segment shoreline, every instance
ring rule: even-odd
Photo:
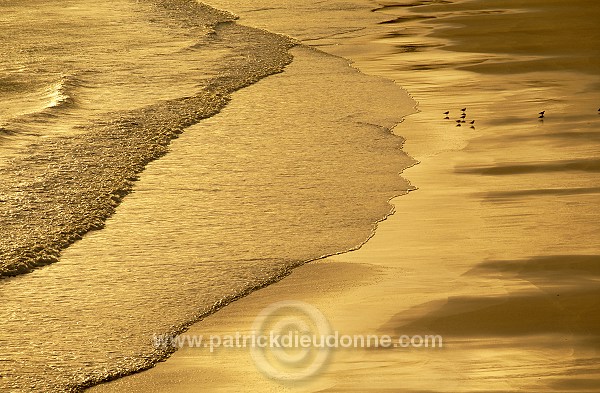
[[[250,103],[232,116],[231,103],[221,113],[202,122],[172,142],[169,155],[148,164],[129,195],[101,231],[93,231],[63,252],[60,262],[18,278],[7,280],[3,288],[6,312],[18,308],[33,328],[20,333],[21,342],[36,350],[28,367],[32,381],[39,377],[40,389],[53,390],[49,384],[80,390],[89,384],[144,368],[159,358],[148,339],[155,331],[172,331],[226,298],[228,294],[255,289],[254,285],[279,274],[293,263],[361,244],[373,235],[374,223],[390,213],[389,197],[411,188],[397,173],[413,161],[400,152],[401,138],[392,135],[388,128],[413,109],[412,101],[394,84],[381,78],[371,78],[348,66],[348,60],[303,47],[304,54],[311,52],[294,79],[268,88],[261,96],[251,96],[242,89],[237,94],[250,98]],[[61,352],[71,355],[73,367],[59,370],[45,354]],[[30,380],[19,376],[28,372],[26,367],[3,377],[3,384],[13,388]],[[360,87],[377,92],[372,108],[364,108]],[[6,357],[26,358],[30,352],[16,343]],[[263,242],[257,241],[266,227],[274,228],[278,235],[274,238],[265,232]],[[215,254],[205,253],[215,238],[220,241]],[[342,99],[330,103],[330,91],[342,93]],[[252,188],[267,180],[273,187],[262,190]],[[294,200],[300,200],[305,206],[288,210]],[[263,126],[261,138],[256,138],[256,124]],[[327,216],[311,214],[326,206]],[[246,160],[247,151],[261,152]],[[169,315],[164,315],[164,304],[170,304]],[[37,374],[40,364],[50,370]],[[257,123],[247,121],[258,112]],[[5,324],[10,327],[13,320],[9,315]],[[324,161],[331,165],[309,165]],[[338,193],[322,192],[334,188]],[[332,118],[333,112],[342,119]]]
[[[406,140],[403,150],[421,163],[403,172],[420,191],[392,199],[396,213],[380,223],[374,236],[359,249],[298,267],[283,280],[242,298],[190,328],[190,336],[249,332],[255,317],[267,306],[283,300],[301,300],[318,308],[335,327],[347,334],[388,334],[395,337],[410,332],[444,334],[445,349],[438,351],[335,351],[328,366],[310,381],[285,385],[264,376],[255,366],[248,351],[224,351],[213,354],[197,348],[184,348],[153,369],[89,389],[93,392],[160,392],[230,391],[241,385],[252,391],[422,391],[455,392],[567,389],[586,393],[600,387],[598,371],[580,364],[597,362],[597,332],[600,321],[583,310],[597,310],[598,287],[594,282],[599,250],[590,243],[590,233],[594,233],[594,190],[573,194],[552,192],[562,188],[581,189],[581,185],[597,179],[593,173],[571,173],[567,167],[555,174],[536,170],[530,174],[482,175],[480,168],[526,162],[534,170],[552,159],[560,163],[561,155],[593,152],[596,146],[568,139],[558,144],[564,121],[579,131],[595,132],[592,117],[582,112],[593,100],[593,94],[552,101],[545,97],[560,97],[564,91],[581,91],[592,79],[565,79],[560,86],[549,82],[569,74],[543,73],[533,61],[527,77],[517,74],[498,82],[486,73],[478,75],[459,69],[463,64],[476,64],[482,54],[429,50],[405,58],[409,65],[421,66],[427,58],[432,70],[411,78],[410,71],[394,70],[395,58],[373,61],[357,49],[342,45],[333,52],[352,55],[356,68],[400,81],[419,101],[419,113],[409,116],[394,130]],[[457,113],[464,104],[477,117],[477,128],[457,131],[440,117],[444,109]],[[391,34],[385,39],[397,48],[415,44],[417,38]],[[556,114],[544,124],[527,117],[541,106]],[[494,106],[500,103],[515,112],[514,118],[503,122]],[[420,33],[439,27],[425,20],[410,27]],[[561,222],[572,222],[581,236],[564,241],[569,232]],[[460,7],[451,11],[462,19],[471,15]],[[456,95],[444,95],[445,88],[461,86]],[[444,14],[451,5],[431,6]],[[506,196],[500,201],[486,197],[492,193]],[[559,117],[569,109],[579,117]],[[581,270],[591,276],[590,282],[581,279]],[[436,46],[424,32],[425,45]],[[482,92],[478,85],[488,83],[491,89]],[[510,90],[496,98],[499,88]],[[378,49],[387,50],[378,37]],[[518,22],[523,15],[509,15]],[[373,44],[366,37],[363,48]],[[531,227],[543,232],[533,236]],[[573,288],[585,288],[583,295]],[[439,83],[429,88],[432,79]]]
[[[260,292],[277,284],[293,275],[296,270],[308,265],[314,264],[332,257],[336,255],[341,255],[362,248],[376,233],[378,226],[387,221],[393,214],[394,206],[391,202],[394,199],[405,195],[413,188],[409,185],[409,189],[388,200],[386,204],[386,215],[371,225],[370,233],[367,238],[357,245],[345,251],[337,251],[331,254],[315,258],[301,263],[288,270],[283,274],[264,284],[254,287],[243,293],[225,301],[201,316],[201,319],[186,325],[185,329],[177,329],[177,333],[183,331],[188,334],[192,331],[193,327],[198,324],[202,324],[213,315],[220,313],[229,308],[233,305],[257,292]],[[346,59],[319,51],[309,47],[298,47],[290,51],[294,56],[298,63],[307,63],[307,53],[314,53],[327,58],[330,58],[332,63],[348,63]],[[99,385],[91,387],[90,390],[101,389],[105,386],[112,386],[112,384],[136,375],[141,375],[148,371],[154,370],[155,366],[154,367],[106,381]],[[270,82],[266,81],[249,88],[250,91],[239,92],[237,95],[257,95],[251,90],[259,90],[259,96],[264,93],[260,92],[262,85]],[[236,106],[242,107],[248,104],[243,101],[245,100],[235,96],[226,111],[232,110],[231,107]],[[386,134],[391,133],[385,126],[375,126]],[[348,72],[360,74],[365,77],[360,71],[350,67]],[[179,350],[165,359],[162,364],[169,362],[172,357],[179,352]],[[398,139],[398,143],[403,143],[403,138],[393,134],[393,138]],[[383,84],[393,84],[380,78],[375,79],[381,79]],[[392,174],[400,180],[400,173]],[[273,86],[269,87],[270,90],[279,82],[273,82]],[[298,65],[293,63],[287,67],[295,67]],[[408,110],[408,107],[401,106],[404,110]],[[358,276],[353,276],[353,279],[358,278]],[[404,91],[398,88],[398,92]]]
[[[184,334],[192,336],[224,335],[239,332],[249,334],[253,319],[267,306],[286,300],[306,302],[318,308],[334,326],[340,327],[344,334],[395,334],[387,324],[398,311],[399,306],[406,310],[418,306],[426,297],[435,302],[437,293],[428,293],[426,286],[414,287],[403,293],[393,293],[399,277],[410,277],[412,269],[391,259],[387,247],[405,226],[399,216],[396,202],[400,200],[404,209],[410,210],[405,201],[412,193],[390,199],[395,212],[379,222],[373,235],[357,249],[312,261],[295,268],[281,280],[259,289],[235,301],[191,326]],[[150,391],[173,392],[196,392],[200,386],[209,391],[230,391],[240,384],[252,384],[252,391],[278,390],[309,391],[323,391],[339,382],[336,378],[331,379],[327,374],[318,376],[315,380],[290,385],[271,380],[257,370],[248,351],[244,350],[207,354],[205,349],[183,348],[178,350],[165,361],[148,370],[90,388],[88,392],[143,392]],[[336,353],[328,368],[336,368],[336,373],[352,371],[344,368],[354,361],[369,354],[361,352],[348,357],[345,352],[342,364],[336,363]],[[448,272],[444,271],[438,276],[427,275],[430,282],[449,278]],[[419,268],[421,273],[430,272],[434,265]],[[421,168],[418,164],[405,170],[412,172]],[[453,273],[457,277],[464,271],[459,269]],[[364,325],[364,316],[368,316],[369,323]],[[389,389],[395,386],[395,382],[390,381]],[[380,303],[382,298],[387,298],[385,304]],[[356,315],[361,315],[360,321],[356,321]],[[244,380],[239,380],[238,374],[244,376]],[[234,363],[236,368],[226,367]]]

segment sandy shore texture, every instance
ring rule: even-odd
[[[303,382],[283,383],[268,378],[257,369],[247,349],[210,352],[201,348],[184,348],[153,369],[94,388],[90,392],[188,392],[211,391],[463,392],[550,391],[591,392],[600,390],[600,303],[600,266],[598,193],[600,138],[598,56],[597,2],[519,1],[418,2],[413,8],[395,0],[371,6],[364,12],[387,22],[339,37],[306,40],[322,49],[352,59],[361,71],[395,80],[418,99],[420,112],[407,118],[394,132],[406,138],[405,151],[421,162],[403,173],[419,189],[394,200],[396,214],[380,224],[375,236],[359,250],[305,265],[280,282],[249,295],[191,327],[189,334],[207,336],[250,331],[253,320],[265,307],[282,300],[302,300],[320,309],[334,329],[344,334],[438,334],[444,336],[444,347],[383,350],[338,349],[320,373]],[[298,36],[303,30],[282,18],[267,18],[269,12],[285,14],[285,9],[255,11],[243,2],[234,10],[246,23]],[[467,107],[467,121],[476,120],[475,128],[454,126],[463,106]],[[536,115],[546,109],[546,116],[541,122]],[[445,110],[450,110],[450,120],[443,119]]]

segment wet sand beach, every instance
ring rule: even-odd
[[[0,392],[191,392],[206,391],[595,392],[600,390],[600,198],[600,3],[589,0],[360,0],[281,2],[272,0],[208,1],[208,6],[191,0],[72,0],[59,4],[46,0],[0,1],[0,107]],[[411,345],[298,349],[253,348],[224,345],[224,338],[270,330],[312,331],[352,337],[365,336],[400,344],[408,337]],[[181,337],[210,338],[193,347],[172,345]],[[422,345],[424,338],[438,339],[438,345]]]
[[[360,71],[394,80],[418,102],[418,113],[406,117],[393,131],[405,139],[403,150],[420,162],[402,173],[418,189],[393,200],[395,214],[379,224],[375,235],[361,249],[308,264],[294,270],[290,276],[233,303],[189,328],[188,334],[207,336],[250,331],[254,319],[265,307],[283,300],[305,301],[322,311],[334,329],[347,334],[436,334],[444,336],[444,348],[378,349],[340,349],[332,352],[330,361],[317,375],[304,381],[281,383],[260,373],[246,349],[209,352],[202,348],[183,348],[153,369],[90,389],[94,392],[180,392],[244,390],[249,391],[465,392],[548,391],[591,392],[600,390],[599,356],[600,306],[599,189],[600,118],[597,112],[600,100],[598,4],[592,1],[528,1],[401,2],[353,3],[365,16],[365,26],[333,26],[331,36],[311,37],[311,24],[278,17],[299,10],[241,3],[234,10],[244,23],[291,35],[332,54],[351,59]],[[304,17],[314,22],[307,4]],[[465,123],[456,123],[465,107]]]

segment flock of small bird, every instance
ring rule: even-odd
[[[461,114],[460,118],[456,120],[456,127],[460,127],[463,125],[462,124],[466,123],[466,116],[467,118],[466,112],[467,108],[463,108],[460,110]],[[543,120],[545,116],[545,110],[542,111],[538,113],[538,119]],[[446,116],[444,117],[445,121],[450,119],[449,115],[451,111],[447,111],[442,113]],[[468,124],[470,124],[470,129],[475,129],[475,120],[471,120]],[[600,107],[598,110],[598,114],[600,114]]]
[[[463,124],[467,122],[466,118],[467,116],[466,112],[467,108],[462,108],[461,110],[461,114],[460,118],[456,121],[456,127],[461,127],[462,125]],[[475,120],[471,120],[468,124],[470,124],[470,129],[475,129]],[[443,119],[448,120],[450,119],[449,117],[450,111],[446,111],[445,113],[444,111],[445,118]]]

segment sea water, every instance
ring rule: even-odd
[[[152,335],[179,332],[193,322],[242,295],[285,276],[294,267],[309,260],[355,248],[371,236],[375,223],[391,212],[388,200],[413,188],[397,174],[415,162],[400,151],[403,140],[389,132],[415,105],[405,92],[389,81],[365,76],[349,66],[346,60],[300,46],[288,37],[237,24],[233,15],[188,0],[122,1],[93,2],[0,2],[2,27],[0,82],[2,87],[0,189],[0,343],[0,387],[2,391],[76,391],[93,384],[152,366],[169,353],[153,347]],[[265,89],[243,88],[279,72]]]

